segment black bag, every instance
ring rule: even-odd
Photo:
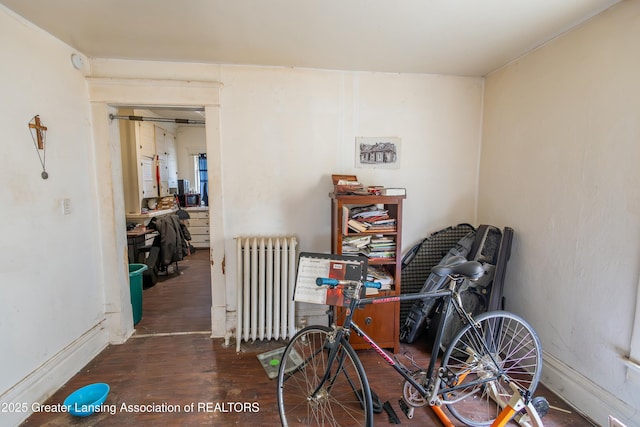
[[[434,309],[439,301],[433,298],[414,301],[400,331],[400,340],[408,343],[412,343],[428,328],[434,313]],[[439,264],[445,263],[450,257],[457,256],[461,256],[466,257],[470,251],[476,239],[476,231],[470,231],[455,244],[440,260]],[[441,289],[447,284],[447,277],[439,276],[433,273],[429,273],[427,278],[423,283],[422,288],[418,291],[425,292]],[[404,271],[401,275],[403,291],[405,282]]]
[[[466,281],[460,286],[459,293],[465,311],[475,316],[483,312],[502,308],[498,302],[502,300],[503,283],[506,272],[506,265],[510,255],[510,251],[513,234],[513,229],[506,227],[503,232],[491,225],[480,225],[476,232],[476,240],[467,258],[481,263],[485,273],[481,278],[475,281]],[[444,351],[458,331],[464,326],[457,315],[449,313],[445,322],[441,344]],[[435,311],[429,332],[430,337],[434,337],[440,318],[443,314],[440,306]]]
[[[451,226],[435,232],[422,240],[406,253],[402,258],[401,275],[401,294],[420,292],[430,274],[431,268],[438,264],[448,252],[456,243],[470,232],[476,229],[469,224],[463,223],[455,226]],[[414,301],[404,301],[400,303],[400,325],[404,324],[409,313],[413,305]]]
[[[502,308],[502,294],[507,263],[510,256],[512,238],[514,233],[512,228],[506,227],[503,232],[491,225],[480,225],[477,230],[469,233],[464,237],[440,260],[438,264],[445,263],[451,256],[460,255],[464,256],[469,260],[477,261],[482,264],[485,274],[479,279],[475,281],[466,281],[460,286],[459,293],[465,310],[475,316],[490,309],[494,310]],[[431,298],[414,302],[405,320],[401,323],[400,340],[409,343],[415,342],[421,334],[427,331],[430,337],[434,336],[437,329],[442,312],[442,299],[435,299]],[[445,321],[442,342],[442,346],[446,348],[453,337],[463,326],[458,316],[450,313]],[[430,273],[420,291],[431,291],[443,288],[447,283],[447,278]],[[405,279],[403,270],[402,283],[404,292]]]

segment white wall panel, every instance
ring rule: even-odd
[[[637,164],[640,157],[640,58],[637,54],[640,37],[640,2],[632,1],[613,7],[583,26],[488,76],[486,85],[480,183],[479,220],[514,227],[515,239],[505,289],[507,307],[530,320],[540,336],[553,368],[548,370],[546,381],[567,399],[602,425],[606,425],[608,412],[613,412],[631,425],[638,425],[640,406],[640,383],[627,377],[624,359],[629,352],[640,268],[640,169]],[[573,371],[556,375],[563,370],[559,363],[569,365]],[[593,399],[594,389],[602,394]],[[615,405],[606,402],[623,402]]]

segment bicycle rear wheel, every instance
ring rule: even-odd
[[[442,359],[443,374],[446,378],[442,388],[456,388],[441,395],[443,401],[454,416],[467,425],[477,427],[490,425],[513,395],[509,382],[514,383],[521,390],[526,390],[533,393],[539,381],[542,367],[542,354],[540,342],[535,332],[529,324],[517,315],[504,311],[497,311],[482,314],[475,318],[475,325],[467,325],[455,336]]]
[[[361,362],[348,342],[332,342],[331,329],[323,326],[310,326],[302,330],[295,335],[285,349],[280,366],[278,377],[278,405],[282,426],[312,425],[329,426],[371,426],[373,417],[371,393]],[[330,350],[337,346],[334,362],[329,366]],[[330,372],[328,378],[322,382],[326,372]]]

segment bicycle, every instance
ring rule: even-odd
[[[406,416],[411,419],[415,408],[430,405],[445,426],[453,426],[441,406],[467,426],[503,426],[513,418],[522,426],[542,427],[541,417],[548,409],[548,403],[541,397],[533,399],[533,393],[539,381],[542,364],[541,345],[536,333],[524,319],[506,311],[485,312],[474,318],[464,310],[458,291],[465,280],[477,280],[484,272],[480,263],[453,256],[443,265],[436,266],[431,270],[440,276],[449,276],[448,286],[441,290],[413,293],[390,297],[384,296],[362,297],[365,286],[379,288],[379,284],[360,280],[341,280],[318,277],[316,285],[341,288],[347,301],[345,317],[342,326],[308,326],[298,332],[287,345],[281,360],[278,376],[278,406],[283,426],[296,425],[348,425],[369,426],[373,424],[372,394],[363,366],[348,340],[350,333],[355,332],[405,380],[401,405]],[[363,305],[415,300],[425,298],[442,298],[443,308],[428,368],[410,370],[375,343],[352,319],[353,311]],[[436,369],[447,315],[452,308],[464,325],[447,347],[441,360],[440,367]]]

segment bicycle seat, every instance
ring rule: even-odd
[[[456,276],[463,276],[471,280],[476,280],[484,275],[484,270],[481,264],[476,261],[467,261],[463,256],[453,256],[443,264],[435,266],[430,270],[435,274],[442,277],[447,275]]]

